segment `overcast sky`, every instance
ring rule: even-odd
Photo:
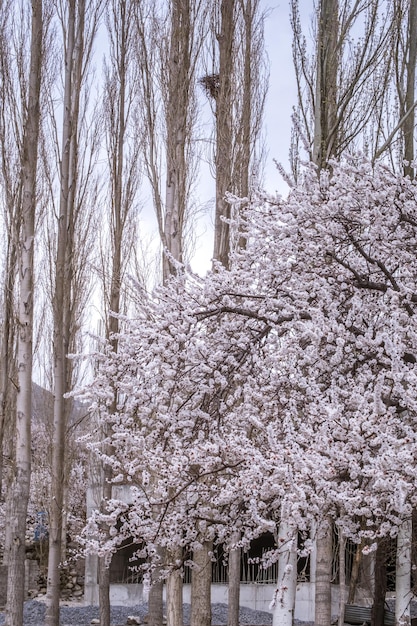
[[[290,142],[292,108],[296,103],[296,87],[292,59],[292,34],[290,26],[288,0],[284,0],[274,3],[269,0],[262,0],[261,4],[267,13],[267,17],[265,21],[265,45],[270,67],[269,87],[265,111],[265,140],[267,152],[265,167],[265,186],[268,191],[278,191],[284,194],[287,188],[276,169],[273,159],[277,159],[288,170],[288,157]],[[310,4],[309,0],[301,0],[308,4]]]

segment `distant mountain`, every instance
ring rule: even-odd
[[[54,406],[54,397],[53,393],[33,382],[32,385],[32,419],[35,421],[40,421],[46,423],[52,423]],[[71,398],[71,411],[69,420],[69,424],[74,426],[84,418],[88,413],[88,406],[76,399]]]

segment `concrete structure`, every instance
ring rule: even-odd
[[[242,584],[240,592],[240,605],[259,611],[273,612],[269,608],[275,589],[274,585]],[[144,595],[142,584],[110,584],[110,598],[111,604],[118,605],[131,606],[148,600]],[[295,611],[295,618],[304,621],[314,621],[314,603],[315,587],[314,583],[298,583],[297,588]],[[228,603],[228,594],[227,585],[219,584],[212,584],[212,603]],[[98,605],[98,583],[93,584],[86,579],[85,592],[84,597],[86,604]],[[332,615],[337,615],[339,611],[339,589],[338,585],[332,585]],[[183,584],[183,599],[184,603],[190,603],[190,584]]]

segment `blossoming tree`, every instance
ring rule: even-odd
[[[261,196],[243,212],[244,227],[236,229],[247,234],[245,250],[236,251],[230,271],[219,267],[203,280],[181,273],[151,296],[141,293],[136,319],[123,319],[123,331],[119,337],[119,353],[103,353],[98,377],[84,393],[112,427],[113,467],[114,481],[132,483],[132,502],[128,504],[115,500],[107,521],[114,529],[112,539],[102,546],[96,534],[92,546],[110,554],[124,538],[131,537],[142,546],[141,555],[153,557],[155,546],[183,547],[185,558],[169,565],[181,569],[202,536],[231,548],[238,529],[244,549],[257,536],[281,523],[276,553],[268,556],[285,563],[274,601],[274,626],[292,624],[296,567],[294,556],[296,531],[335,522],[345,537],[364,542],[370,551],[379,536],[396,535],[415,504],[416,420],[416,382],[417,340],[413,313],[417,302],[415,244],[417,186],[408,179],[393,174],[383,165],[372,166],[364,158],[352,159],[332,164],[332,176],[307,167],[303,183],[285,200]],[[117,385],[120,401],[115,415],[107,410],[113,384]],[[97,516],[90,519],[89,535],[94,538]]]

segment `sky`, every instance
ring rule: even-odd
[[[289,13],[288,0],[283,0],[276,4],[271,4],[270,0],[262,0],[261,4],[267,13],[265,21],[265,46],[270,68],[269,86],[266,103],[264,128],[267,153],[265,164],[265,186],[267,190],[273,192],[285,193],[287,187],[277,171],[275,166],[274,159],[288,169],[288,157],[290,144],[292,107],[296,104],[297,93],[292,60],[292,34],[289,19]],[[301,4],[308,2],[310,0],[301,0]]]

